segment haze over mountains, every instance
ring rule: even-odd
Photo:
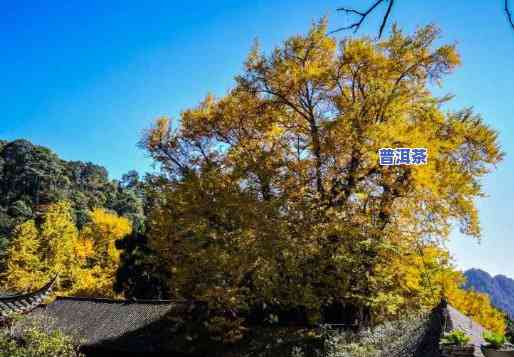
[[[497,275],[493,277],[488,273],[479,269],[471,269],[465,272],[467,282],[464,289],[473,290],[489,294],[492,302],[496,307],[501,309],[507,313],[511,319],[514,318],[514,280],[502,275]]]

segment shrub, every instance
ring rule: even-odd
[[[460,330],[454,330],[449,333],[445,333],[445,334],[441,339],[441,343],[444,344],[461,346],[465,345],[469,343],[471,339],[470,336],[466,335],[466,333]]]
[[[50,332],[44,329],[42,325],[35,321],[24,320],[23,323],[14,328],[5,328],[0,331],[0,357],[80,357],[82,356],[73,342],[71,337],[65,335],[59,331],[54,330]]]
[[[502,334],[491,332],[487,332],[486,330],[483,335],[484,339],[489,345],[495,349],[499,349],[502,348],[505,344],[509,342],[506,336]]]

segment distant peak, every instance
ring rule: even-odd
[[[483,270],[476,268],[472,268],[464,272],[465,275],[472,274],[477,274],[486,275],[490,277],[492,276],[487,272]]]
[[[497,274],[499,275],[494,276],[494,279],[505,280],[514,281],[513,279],[509,277],[502,274]]]

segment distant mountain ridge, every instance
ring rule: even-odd
[[[497,275],[493,277],[488,273],[479,269],[470,269],[463,274],[467,277],[467,281],[464,287],[467,290],[471,290],[486,293],[490,296],[493,305],[507,313],[512,320],[514,317],[514,280],[503,275]]]

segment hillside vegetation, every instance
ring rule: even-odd
[[[55,239],[54,249],[62,249],[58,243],[76,235],[82,229],[84,237],[92,222],[104,209],[128,220],[134,232],[133,239],[120,240],[116,244],[123,249],[120,263],[110,267],[112,273],[110,291],[107,295],[112,295],[112,280],[116,283],[116,293],[123,293],[128,297],[162,297],[162,281],[147,274],[151,269],[146,262],[149,252],[140,233],[144,231],[145,205],[144,183],[135,171],[128,172],[119,180],[111,180],[105,168],[90,162],[66,161],[58,157],[51,149],[34,144],[26,140],[0,141],[0,274],[10,282],[15,282],[19,275],[7,276],[8,250],[15,252],[29,243],[34,254],[43,246],[48,246],[48,241],[44,241],[46,236]],[[37,285],[41,286],[47,276],[55,271],[49,268],[48,261],[35,259],[25,267],[28,276],[14,284],[3,284],[2,290],[25,290]],[[20,265],[24,265],[23,259],[36,258],[30,254],[25,257],[11,257],[11,269],[14,269],[12,259],[18,260]],[[62,233],[51,235],[51,230]],[[68,254],[77,254],[68,248]],[[34,268],[30,274],[30,265]],[[58,216],[51,213],[60,212]],[[71,263],[66,266],[71,269]]]

